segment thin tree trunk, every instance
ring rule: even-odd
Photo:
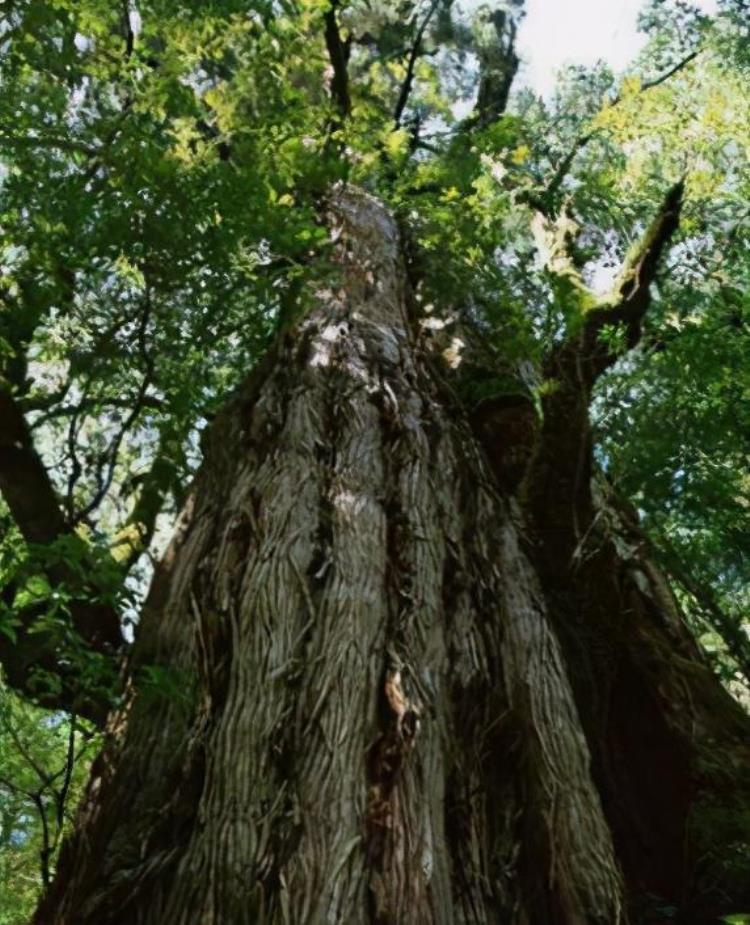
[[[707,674],[690,687],[678,657],[697,672],[695,650],[661,652],[669,636],[658,621],[680,619],[628,576],[606,635],[605,655],[624,645],[615,667],[594,657],[596,610],[582,579],[569,580],[541,541],[529,554],[521,508],[501,495],[484,447],[412,334],[400,245],[392,217],[366,193],[339,190],[330,208],[335,245],[331,279],[315,293],[315,304],[211,428],[205,463],[144,609],[131,663],[127,703],[110,721],[108,744],[96,763],[75,834],[64,849],[55,881],[37,912],[36,925],[238,925],[246,923],[615,923],[625,920],[629,893],[640,888],[626,803],[640,792],[631,778],[649,761],[642,748],[631,761],[634,736],[669,732],[669,742],[682,741],[691,722],[715,721],[701,684],[726,713],[718,683]],[[577,644],[596,696],[588,709],[587,685],[569,671]],[[720,736],[734,758],[747,725],[732,712],[736,729]],[[681,783],[690,754],[688,742],[667,770]],[[561,603],[584,599],[588,607],[575,624]],[[692,869],[687,861],[665,885],[683,889]],[[608,538],[608,569],[630,568]],[[700,695],[694,719],[669,712]],[[648,790],[650,800],[672,784],[666,773]],[[680,822],[658,843],[671,845],[685,834]],[[601,700],[613,702],[614,721],[602,718]],[[626,701],[632,694],[639,710],[630,718]]]

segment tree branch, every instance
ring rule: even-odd
[[[556,214],[552,204],[555,196],[569,172],[576,156],[596,135],[596,131],[591,131],[579,137],[570,150],[560,163],[545,190],[534,196],[533,205],[547,217],[552,217]]]
[[[135,34],[132,26],[130,4],[129,0],[121,0],[122,18],[123,30],[126,44],[125,51],[125,58],[128,59],[132,56],[135,45]]]
[[[32,800],[37,808],[42,826],[42,846],[40,849],[41,879],[45,889],[49,887],[50,881],[50,861],[53,851],[50,839],[49,825],[47,817],[46,808],[41,792],[36,792],[31,795]]]
[[[650,286],[655,277],[659,261],[678,226],[684,185],[682,179],[668,191],[656,216],[639,244],[626,259],[612,299],[607,305],[587,309],[581,305],[579,317],[563,340],[545,358],[542,376],[554,385],[542,397],[542,423],[533,458],[526,475],[525,503],[532,522],[544,525],[545,533],[569,544],[571,550],[577,549],[595,515],[591,489],[593,457],[589,410],[592,390],[599,376],[614,363],[619,354],[602,336],[604,325],[625,323],[628,346],[633,348],[640,338],[640,323],[650,303]]]
[[[511,87],[520,63],[515,51],[516,23],[511,13],[503,10],[493,10],[480,13],[479,29],[493,34],[490,39],[478,42],[477,52],[480,63],[480,75],[477,101],[474,113],[469,119],[467,128],[485,128],[502,116],[506,109]]]
[[[146,336],[152,313],[151,291],[147,289],[143,304],[137,339],[145,370],[137,395],[131,404],[129,413],[123,422],[98,463],[96,472],[97,488],[87,504],[73,515],[72,521],[74,525],[84,521],[101,503],[112,485],[121,445],[124,438],[144,409],[146,394],[154,379],[155,363],[149,351]]]
[[[58,773],[63,775],[63,780],[60,789],[55,791],[57,823],[57,835],[56,844],[62,831],[65,815],[65,805],[72,781],[73,772],[76,760],[75,748],[76,716],[74,712],[69,719],[69,729],[65,763]]]
[[[69,417],[105,408],[124,409],[133,409],[133,398],[111,396],[104,398],[95,397],[83,399],[78,403],[73,405],[64,405],[59,403],[58,395],[23,400],[19,403],[25,412],[32,411],[42,411],[45,407],[49,407],[49,411],[45,411],[30,424],[31,429],[35,430],[43,424],[55,419]],[[164,400],[152,395],[145,395],[140,401],[141,407],[157,410],[164,409]]]
[[[667,193],[657,214],[642,239],[625,259],[615,289],[616,303],[610,307],[597,307],[587,314],[586,325],[589,338],[597,338],[605,325],[625,323],[628,349],[634,347],[640,339],[640,324],[650,304],[651,298],[650,287],[655,278],[660,260],[672,237],[678,228],[684,193],[684,178],[680,178]]]
[[[6,722],[4,725],[19,753],[33,770],[43,786],[47,786],[51,783],[51,778],[36,760],[21,738],[11,722]]]
[[[29,428],[13,396],[6,390],[0,390],[0,490],[24,539],[31,544],[48,545],[69,532],[47,472],[33,445]],[[52,708],[67,709],[80,706],[79,712],[97,724],[101,723],[109,705],[100,694],[93,698],[80,688],[80,679],[71,674],[69,654],[52,628],[40,629],[37,610],[14,613],[16,638],[14,642],[0,633],[0,662],[4,667],[8,683],[26,697]],[[82,585],[81,576],[59,561],[45,570],[51,585],[67,585],[79,598],[69,601],[71,628],[89,650],[112,658],[123,644],[118,614],[111,606],[97,602],[95,584]],[[55,693],[41,693],[33,686],[34,673],[40,670],[51,672],[60,678],[61,688]],[[7,605],[12,606],[16,589],[6,586],[3,595]]]
[[[333,72],[330,89],[332,98],[336,104],[342,119],[346,119],[351,111],[351,102],[349,90],[348,65],[350,50],[350,39],[344,42],[341,38],[337,17],[337,12],[340,5],[339,0],[331,0],[330,6],[324,16],[326,45]]]
[[[28,136],[18,136],[2,133],[0,137],[0,144],[18,148],[47,148],[58,149],[65,152],[82,154],[89,158],[95,157],[100,153],[101,149],[76,139],[50,136],[42,137]]]
[[[546,376],[557,381],[562,392],[581,392],[587,406],[594,383],[605,370],[614,363],[618,355],[601,337],[604,326],[625,325],[627,349],[632,349],[640,340],[642,320],[651,302],[650,287],[655,278],[661,257],[678,227],[685,181],[681,178],[667,193],[658,212],[642,239],[625,259],[612,295],[606,304],[584,310],[581,323],[551,352],[544,364]]]
[[[414,42],[410,50],[406,71],[406,75],[401,87],[393,115],[394,124],[396,129],[400,128],[403,113],[407,105],[413,84],[416,64],[420,56],[422,43],[427,28],[439,5],[442,0],[433,0],[427,13],[416,33]]]
[[[696,49],[687,55],[663,74],[649,81],[641,83],[640,92],[643,92],[658,86],[666,81],[684,68],[701,54],[702,49]],[[613,103],[613,105],[620,102],[621,98],[618,94]]]
[[[528,197],[530,203],[547,217],[552,217],[556,214],[553,204],[554,198],[571,169],[574,160],[578,153],[599,133],[600,129],[594,129],[578,137],[570,150],[562,159],[544,191]],[[654,79],[642,83],[639,92],[643,93],[664,83],[673,76],[682,70],[700,55],[702,49],[697,49],[689,54],[665,73]],[[622,96],[618,93],[610,103],[609,108],[616,106],[622,102]]]
[[[28,426],[16,401],[6,389],[0,389],[0,490],[21,533],[28,542],[40,544],[50,543],[65,531],[66,525],[46,470],[34,447]]]
[[[162,432],[152,463],[148,471],[132,480],[130,489],[138,494],[131,513],[112,546],[113,554],[127,575],[143,552],[149,547],[155,531],[158,517],[163,510],[166,498],[173,492],[177,465],[174,449],[170,452],[169,441]]]
[[[689,568],[682,562],[681,557],[662,535],[654,546],[667,552],[665,569],[670,575],[694,600],[703,614],[703,620],[722,637],[731,656],[748,684],[750,684],[750,641],[738,622],[723,610],[710,587],[703,584],[691,574]]]

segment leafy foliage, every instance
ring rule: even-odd
[[[89,762],[97,747],[97,740],[86,724],[73,717],[40,711],[21,701],[4,687],[0,691],[0,924],[5,925],[25,925],[31,915],[40,887],[51,875],[62,836],[70,826],[73,813],[82,793]]]

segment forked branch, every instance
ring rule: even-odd
[[[631,349],[640,341],[642,321],[651,303],[650,288],[655,279],[660,261],[679,225],[684,189],[684,179],[680,178],[668,191],[657,213],[644,235],[625,259],[613,291],[605,303],[583,311],[581,321],[574,329],[551,353],[545,362],[546,374],[560,384],[561,389],[583,390],[587,402],[596,379],[616,360],[618,352],[601,337],[606,326],[624,326],[626,348]]]
[[[651,302],[650,288],[655,279],[658,267],[662,256],[679,225],[684,193],[684,178],[680,178],[668,191],[657,214],[642,239],[625,259],[615,287],[616,302],[612,307],[599,307],[589,312],[586,325],[592,335],[598,336],[603,326],[609,324],[624,324],[626,328],[627,346],[632,349],[640,340],[640,324]]]

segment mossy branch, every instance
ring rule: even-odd
[[[657,214],[652,221],[645,234],[625,258],[612,295],[607,305],[595,308],[588,315],[586,323],[590,336],[597,337],[605,325],[625,324],[628,348],[634,347],[640,339],[642,320],[650,305],[651,299],[650,287],[654,281],[662,257],[679,225],[684,193],[684,178],[680,178],[668,191]]]

